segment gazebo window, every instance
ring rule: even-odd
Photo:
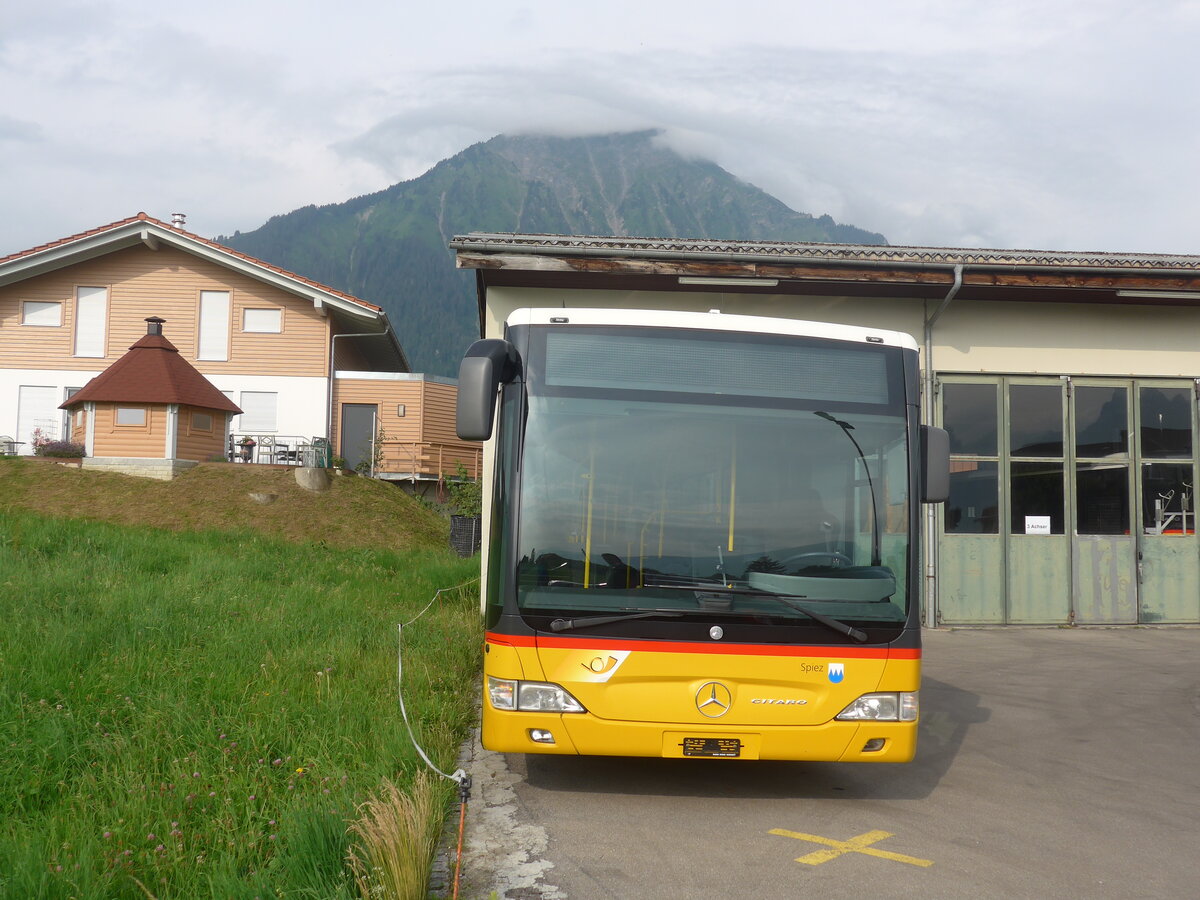
[[[115,424],[118,426],[128,426],[145,427],[146,423],[146,409],[142,407],[117,407],[115,415]]]
[[[198,412],[192,412],[191,417],[191,430],[194,432],[200,432],[211,433],[213,430],[213,417],[210,413]]]

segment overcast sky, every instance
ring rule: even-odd
[[[184,210],[189,229],[206,236],[252,230],[271,216],[302,206],[338,202],[419,175],[440,160],[498,133],[539,132],[573,135],[655,127],[683,152],[709,158],[796,208],[883,233],[892,244],[1041,249],[1200,253],[1200,121],[1196,61],[1200,39],[1200,2],[1008,0],[992,4],[942,0],[845,0],[841,3],[608,0],[604,3],[363,0],[206,0],[202,3],[141,3],[71,0],[0,0],[0,256],[144,211],[163,220]]]

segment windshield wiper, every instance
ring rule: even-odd
[[[868,637],[865,632],[839,620],[825,615],[795,602],[796,599],[809,599],[802,595],[787,595],[751,588],[736,588],[715,584],[701,582],[690,585],[652,585],[652,587],[673,590],[688,590],[699,593],[710,593],[769,598],[798,611],[808,616],[819,623],[860,643],[868,641]]]
[[[679,617],[684,615],[685,611],[663,610],[652,610],[633,613],[608,616],[594,616],[575,619],[567,619],[559,618],[551,621],[549,627],[551,631],[560,632],[588,626],[609,624],[636,619],[654,617]]]

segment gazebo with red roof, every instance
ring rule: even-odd
[[[83,444],[88,457],[94,460],[111,459],[119,471],[170,478],[176,470],[225,454],[229,417],[243,411],[180,355],[176,347],[162,335],[163,319],[154,316],[147,318],[147,334],[130,347],[129,351],[60,406],[71,411],[71,440]],[[172,466],[154,465],[159,460],[171,462]]]

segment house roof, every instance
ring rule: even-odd
[[[241,409],[181,356],[175,346],[161,334],[147,334],[130,347],[126,354],[111,364],[104,372],[92,379],[59,408],[67,409],[84,402],[105,402],[185,405],[241,414]]]
[[[952,290],[959,299],[1172,305],[1200,305],[1200,255],[883,246],[793,242],[768,242],[606,237],[482,232],[457,236],[450,242],[459,267],[478,269],[481,302],[486,286],[520,286],[862,296],[928,299],[944,299]]]
[[[310,302],[318,309],[324,309],[355,321],[349,331],[363,332],[364,319],[376,323],[379,333],[388,335],[393,354],[398,357],[405,369],[409,368],[404,352],[383,309],[351,295],[230,248],[140,212],[136,215],[0,258],[0,286],[17,282],[125,248],[140,245],[156,250],[161,246],[172,246],[271,285]]]

